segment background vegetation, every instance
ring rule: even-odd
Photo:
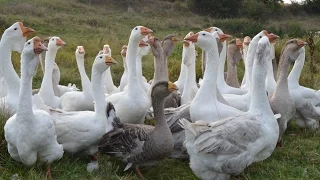
[[[112,72],[115,84],[118,85],[123,69],[120,51],[123,44],[127,44],[130,31],[135,25],[144,25],[154,30],[154,35],[161,39],[170,33],[175,33],[181,40],[190,31],[196,32],[211,26],[216,26],[235,37],[252,36],[264,29],[279,35],[281,38],[276,45],[276,56],[279,57],[283,45],[289,38],[298,37],[306,41],[306,32],[312,32],[315,44],[313,66],[310,66],[310,51],[307,46],[307,61],[300,80],[301,84],[316,89],[320,89],[319,74],[320,47],[319,34],[315,33],[320,30],[319,0],[308,0],[302,5],[295,3],[288,5],[279,4],[280,1],[250,0],[227,1],[223,0],[212,1],[206,0],[173,0],[163,1],[141,0],[137,1],[125,0],[23,0],[0,0],[0,34],[15,21],[20,20],[27,26],[33,28],[37,31],[34,35],[44,38],[50,36],[59,36],[68,44],[58,51],[56,61],[61,71],[61,84],[75,83],[79,88],[81,85],[74,54],[77,45],[83,45],[86,51],[85,64],[87,75],[91,74],[91,67],[94,57],[104,44],[110,44],[114,58],[120,63],[112,68]],[[272,156],[265,161],[252,165],[243,173],[233,179],[320,179],[320,153],[319,134],[307,131],[300,131],[293,122],[289,127],[286,136],[284,148],[276,149]],[[103,156],[99,160],[101,168],[92,174],[86,172],[86,164],[89,160],[85,158],[71,158],[67,156],[53,165],[53,178],[58,179],[138,179],[133,171],[123,172],[125,166],[121,163]],[[8,155],[5,143],[1,143],[4,138],[2,128],[8,117],[4,111],[0,115],[0,179],[9,179],[16,174],[21,179],[43,179],[45,167],[38,165],[28,168],[15,161]],[[165,159],[156,166],[142,169],[143,173],[147,179],[197,179],[188,166],[188,161]],[[173,54],[169,58],[168,64],[171,81],[175,81],[178,77],[180,69],[182,48],[182,43],[178,43]],[[153,75],[153,57],[151,53],[143,58],[143,74],[149,80]],[[33,81],[34,88],[39,88],[42,80],[42,73],[40,68]],[[20,73],[20,55],[14,52],[13,57],[14,68]],[[238,66],[239,79],[242,79],[244,67],[242,62]],[[200,57],[198,57],[197,66],[197,78],[201,77],[200,64]],[[197,49],[199,55],[201,50]]]

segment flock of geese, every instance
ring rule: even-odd
[[[152,165],[164,157],[190,159],[190,167],[197,177],[204,179],[224,180],[240,173],[250,164],[267,159],[278,145],[283,147],[283,136],[289,121],[294,117],[298,126],[315,130],[319,127],[320,110],[317,106],[320,102],[320,92],[300,85],[299,79],[305,60],[305,42],[298,39],[288,40],[282,48],[277,75],[274,75],[272,61],[275,57],[274,45],[279,37],[264,30],[253,37],[245,37],[243,43],[239,38],[226,42],[231,36],[214,26],[197,33],[190,32],[184,37],[181,68],[179,79],[173,83],[169,82],[167,59],[173,51],[178,40],[174,35],[168,35],[161,41],[151,34],[152,30],[143,26],[136,26],[131,31],[128,44],[122,47],[121,54],[123,60],[124,70],[119,87],[115,86],[112,80],[110,67],[117,63],[112,57],[110,45],[105,45],[95,58],[92,67],[91,81],[87,76],[84,66],[85,47],[81,46],[76,47],[75,55],[82,85],[82,92],[70,84],[66,86],[59,85],[60,75],[59,67],[55,62],[57,51],[66,44],[61,38],[55,36],[44,40],[34,37],[27,41],[27,36],[36,31],[25,26],[18,21],[4,31],[0,42],[1,108],[5,109],[13,115],[6,121],[4,128],[9,155],[14,159],[28,166],[32,165],[38,161],[48,164],[47,178],[51,179],[50,163],[62,157],[64,153],[80,156],[90,156],[91,162],[86,166],[89,172],[99,168],[96,156],[98,152],[119,158],[127,164],[125,170],[134,167],[139,176],[143,178],[139,166]],[[149,84],[143,76],[141,59],[151,50],[154,57],[154,78]],[[195,71],[196,55],[195,46],[202,48],[202,64],[203,78],[197,84]],[[40,90],[32,90],[32,79],[37,70],[39,59],[44,74]],[[16,74],[11,61],[12,50],[21,53],[21,78]],[[242,82],[238,82],[236,64],[241,58],[245,62],[245,75]],[[145,118],[155,119],[155,126],[144,125]],[[224,68],[226,58],[228,70],[225,77]],[[295,64],[289,75],[290,63]]]

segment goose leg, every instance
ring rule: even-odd
[[[278,147],[282,148],[283,146],[283,140],[281,136],[281,139],[278,141],[277,146]]]
[[[47,180],[52,180],[51,168],[51,164],[49,163],[47,167],[47,171],[46,174]]]
[[[141,179],[145,179],[142,174],[139,167],[137,166],[135,166],[135,169],[137,173],[140,178]]]

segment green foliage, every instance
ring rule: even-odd
[[[306,11],[311,13],[320,14],[320,0],[305,0],[303,4],[304,7]]]
[[[208,15],[214,17],[221,17],[228,18],[237,16],[240,12],[242,0],[214,0],[216,1],[208,0],[189,0],[189,7],[195,12],[202,15]]]

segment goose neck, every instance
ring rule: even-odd
[[[187,72],[186,79],[185,83],[184,88],[186,91],[190,89],[191,87],[192,89],[192,85],[194,85],[196,81],[195,65],[195,56],[193,57],[194,56],[190,57],[189,57],[191,62],[187,68]]]
[[[259,109],[259,111],[267,112],[269,114],[273,114],[271,110],[266,91],[266,86],[265,81],[267,73],[267,64],[266,60],[262,54],[262,57],[258,57],[254,62],[253,64],[252,77],[252,82],[251,101],[249,110],[253,110],[254,111],[258,109]]]
[[[288,79],[290,82],[290,84],[295,85],[299,85],[299,80],[305,61],[305,53],[301,53],[300,51],[300,54],[295,62],[293,67],[289,75]]]
[[[234,58],[231,53],[229,55],[228,53],[227,60],[227,79],[230,79],[232,83],[233,82],[238,82],[237,72],[237,68],[235,64],[232,62],[235,62]]]
[[[138,52],[137,54],[136,61],[136,69],[137,75],[138,77],[142,77],[142,54],[141,56]]]
[[[137,52],[139,40],[133,39],[130,38],[129,41],[127,51],[127,60],[126,58],[128,65],[128,87],[127,89],[131,91],[140,87],[140,89],[142,93],[142,88],[139,82],[136,66],[137,67],[136,63],[137,55],[138,55]]]
[[[91,80],[92,78],[92,84],[93,96],[95,103],[95,112],[97,116],[105,116],[105,110],[106,106],[105,97],[102,85],[102,76],[103,72],[99,72],[95,67],[96,66],[93,66],[92,71],[92,75]]]
[[[86,94],[92,95],[92,91],[90,79],[88,77],[85,70],[84,63],[84,58],[83,56],[79,56],[78,58],[77,56],[77,64],[79,71],[81,80],[82,88],[83,93]]]
[[[204,73],[203,82],[202,86],[200,87],[199,91],[204,91],[211,92],[215,95],[213,96],[216,97],[217,81],[217,77],[219,62],[219,58],[218,51],[214,49],[214,47],[205,50],[206,62],[206,69]]]
[[[53,49],[49,49],[46,53],[45,60],[45,72],[44,74],[43,81],[42,81],[39,93],[42,94],[47,94],[47,96],[54,96],[53,86],[52,82],[53,72],[54,63],[57,51],[58,50]]]
[[[220,85],[226,85],[226,83],[224,77],[224,71],[226,56],[226,52],[227,48],[226,41],[222,43],[223,45],[223,47],[219,57],[218,71],[217,76],[217,83]]]
[[[267,60],[267,66],[268,64],[267,71],[267,83],[270,83],[275,85],[276,83],[274,76],[273,69],[272,60],[271,58]]]
[[[161,56],[154,57],[154,66],[155,70],[154,79],[155,82],[164,81],[168,81],[168,73],[167,60],[162,54],[161,52],[160,55]]]
[[[247,52],[245,68],[246,72],[248,78],[246,80],[246,84],[247,82],[249,86],[248,91],[251,91],[252,79],[252,75],[254,59],[255,54],[256,50],[257,44],[251,43],[250,44],[248,48],[248,52]]]
[[[19,95],[20,83],[20,79],[15,70],[11,61],[11,53],[12,49],[7,45],[5,44],[11,43],[6,39],[2,38],[0,44],[0,63],[1,61],[0,69],[1,73],[2,71],[3,76],[7,83],[8,89],[8,95],[13,94],[11,95],[17,96]]]
[[[290,64],[289,59],[287,54],[284,54],[281,58],[281,59],[279,63],[279,67],[277,75],[277,83],[275,93],[275,95],[281,95],[281,93],[285,93],[287,94],[289,93],[288,84],[288,77]]]
[[[32,78],[33,76],[28,74],[28,68],[25,61],[26,60],[31,58],[27,57],[26,57],[22,55],[21,68],[21,84],[20,88],[18,104],[17,113],[17,117],[22,116],[20,117],[31,116],[33,115],[32,102]],[[38,61],[34,59],[39,57],[33,57],[33,61]],[[17,120],[24,119],[26,118],[16,118]]]
[[[152,100],[152,106],[154,109],[154,117],[156,121],[155,125],[155,129],[158,129],[168,124],[165,122],[164,107],[164,100],[163,98],[155,97],[153,95]]]

